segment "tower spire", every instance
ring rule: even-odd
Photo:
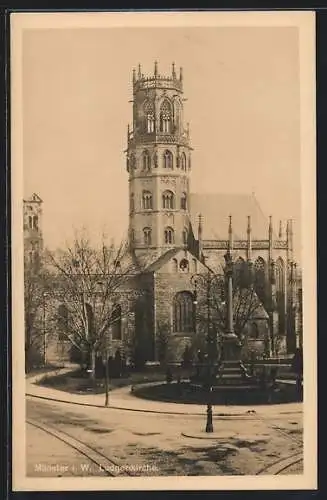
[[[183,81],[183,69],[184,68],[180,67],[180,81]]]
[[[282,226],[282,222],[280,219],[279,224],[279,233],[278,235],[279,239],[282,239],[283,235]]]
[[[133,85],[136,81],[136,71],[134,67],[132,74],[133,74]]]
[[[269,258],[271,261],[272,257],[273,239],[273,230],[272,217],[270,214],[269,219],[268,237],[269,239]]]
[[[173,61],[172,66],[172,75],[173,79],[176,79],[176,77],[175,64]]]
[[[140,80],[142,75],[141,74],[141,64],[138,64],[138,77]]]
[[[159,62],[155,61],[154,66],[154,74],[157,78],[158,74],[158,63]]]
[[[248,221],[247,224],[247,260],[250,261],[252,256],[252,240],[251,235],[252,231],[251,222],[251,216],[247,216]]]
[[[228,249],[230,252],[233,248],[233,239],[232,222],[232,217],[233,216],[229,215],[229,219],[228,236]]]

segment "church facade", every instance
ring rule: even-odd
[[[147,361],[159,361],[164,346],[171,360],[180,360],[186,345],[198,349],[209,325],[208,318],[214,316],[214,305],[205,284],[201,304],[196,307],[195,297],[196,276],[208,277],[206,283],[211,282],[211,276],[224,276],[224,255],[229,248],[232,252],[235,275],[250,269],[256,298],[259,304],[248,316],[244,330],[247,348],[269,356],[275,353],[293,353],[302,342],[301,319],[301,277],[293,255],[293,232],[292,221],[280,222],[276,231],[272,217],[265,218],[254,195],[199,194],[191,191],[190,176],[193,167],[189,125],[184,122],[183,70],[176,71],[174,63],[169,77],[161,75],[155,62],[153,75],[143,75],[140,67],[132,72],[133,106],[132,126],[128,126],[126,156],[126,168],[129,186],[129,223],[128,234],[130,254],[141,270],[131,281],[131,286],[145,292],[133,303],[122,298],[121,314],[127,321],[121,323],[121,330],[117,336],[115,346],[125,352],[127,357],[131,337],[137,340]],[[24,204],[27,232],[34,229],[28,225],[28,200]]]

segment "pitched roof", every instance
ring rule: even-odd
[[[200,193],[192,193],[190,199],[191,222],[197,239],[198,218],[200,213],[203,218],[203,229],[202,238],[205,240],[228,240],[228,230],[229,216],[232,215],[232,224],[234,239],[238,239],[242,240],[247,238],[247,216],[251,216],[252,239],[268,239],[268,229],[269,221],[267,216],[263,213],[257,200],[254,194]]]
[[[182,248],[177,247],[169,250],[163,254],[146,268],[144,272],[154,272],[161,268],[162,266],[178,253],[181,249]]]

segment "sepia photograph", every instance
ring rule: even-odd
[[[315,18],[312,12],[274,12],[48,13],[11,14],[11,173],[12,199],[13,487],[17,490],[151,490],[316,489],[317,464],[316,301],[315,128]]]

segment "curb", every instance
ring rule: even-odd
[[[206,409],[204,408],[203,412],[192,413],[190,412],[177,412],[162,410],[163,411],[157,410],[145,409],[131,408],[116,406],[110,406],[106,407],[103,405],[94,404],[90,403],[85,403],[74,401],[69,401],[50,397],[46,396],[42,396],[29,393],[26,393],[26,397],[27,396],[38,399],[80,406],[99,408],[110,410],[112,409],[115,410],[143,413],[161,414],[179,416],[177,415],[192,416],[206,416]],[[259,414],[254,410],[247,411],[242,413],[217,413],[213,415],[213,418],[223,420],[227,420],[231,418],[237,419],[256,420],[259,418],[268,418]],[[294,413],[303,413],[300,411],[295,411]]]

